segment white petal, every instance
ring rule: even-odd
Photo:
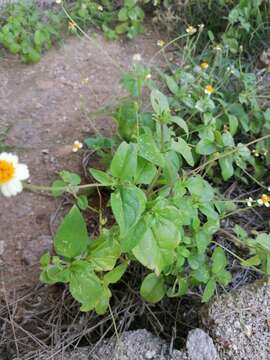
[[[258,199],[257,202],[258,204],[263,205],[264,204],[262,200],[260,199]]]
[[[1,190],[4,196],[11,197],[9,196],[14,196],[18,193],[22,191],[23,187],[21,181],[15,179],[1,186]]]
[[[29,178],[29,172],[28,167],[24,164],[18,164],[16,168],[16,175],[15,175],[18,180],[25,180]]]
[[[265,202],[265,206],[268,207],[270,206],[270,203],[269,202]]]
[[[9,153],[4,152],[0,154],[0,160],[5,160],[14,164],[15,165],[17,165],[18,161],[18,157],[16,155]]]

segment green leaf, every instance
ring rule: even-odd
[[[68,258],[72,258],[81,255],[85,251],[89,241],[86,224],[78,208],[74,205],[66,216],[56,232],[54,240],[54,246],[57,254]]]
[[[178,230],[175,225],[171,222],[167,220],[153,220],[149,222],[149,226],[151,222],[151,224],[144,233],[138,244],[132,251],[134,255],[143,265],[152,270],[154,270],[157,275],[159,275],[163,269],[167,266],[171,265],[174,261],[176,255],[174,250],[177,246],[180,241],[180,235]]]
[[[150,134],[142,134],[138,139],[138,152],[141,157],[158,166],[163,167],[164,165],[164,158],[162,154],[158,148],[154,139],[152,135]]]
[[[88,249],[87,254],[88,254],[87,258],[90,263],[95,271],[109,271],[113,269],[121,253],[121,248],[113,233],[107,230],[103,232],[100,236],[91,243]]]
[[[72,264],[70,279],[70,284],[69,288],[72,295],[75,299],[81,303],[86,304],[89,308],[94,308],[98,302],[103,293],[103,291],[100,280],[95,274],[90,264],[85,261],[81,260],[77,260],[76,262]]]
[[[227,262],[227,260],[224,251],[221,247],[216,247],[212,255],[212,270],[213,274],[218,274],[223,271],[226,266]]]
[[[234,140],[230,132],[226,131],[228,132],[223,133],[222,136],[223,145],[227,147],[234,147],[235,143],[234,145]]]
[[[123,141],[118,148],[112,160],[110,168],[111,172],[114,177],[118,178],[123,181],[131,181],[134,176],[135,176],[137,167],[137,150],[135,144],[129,144]]]
[[[66,283],[69,281],[70,277],[70,273],[69,269],[63,267],[55,266],[57,265],[52,265],[43,269],[40,275],[40,281],[44,283],[52,285],[52,284],[61,283]]]
[[[120,233],[121,237],[125,236],[132,227],[136,225],[145,209],[146,201],[146,197],[143,191],[135,186],[131,186],[121,187],[118,190],[111,194],[111,205],[113,213],[118,224],[120,228]]]
[[[192,196],[196,197],[202,201],[209,202],[213,200],[214,196],[214,191],[210,184],[200,176],[193,176],[188,179],[187,183],[187,187]]]
[[[151,163],[141,157],[138,157],[137,168],[137,169],[134,180],[135,184],[145,184],[147,185],[151,183],[155,176],[157,172],[157,170],[154,164]]]
[[[88,199],[86,195],[80,195],[77,200],[77,204],[80,209],[82,210],[86,210],[88,206]]]
[[[201,266],[197,269],[192,271],[192,276],[193,278],[201,283],[207,283],[209,279],[210,276],[209,271],[206,265],[204,263],[203,265],[199,265]]]
[[[64,194],[67,184],[62,180],[55,180],[52,185],[51,191],[53,196],[56,197],[58,197]]]
[[[229,123],[229,129],[232,136],[234,136],[236,134],[238,127],[238,120],[236,116],[234,115],[228,115]]]
[[[172,76],[165,75],[165,77],[166,83],[169,89],[174,95],[178,93],[179,89],[178,85]]]
[[[264,233],[260,234],[256,237],[256,244],[260,245],[265,251],[270,252],[270,236],[268,234]]]
[[[158,276],[154,273],[149,273],[144,279],[141,285],[140,292],[141,296],[147,301],[151,303],[156,303],[160,301],[164,296],[166,293],[166,288],[164,282],[164,280],[162,276]]]
[[[124,140],[129,141],[136,135],[137,131],[138,121],[139,121],[138,116],[139,118],[138,109],[138,104],[134,101],[129,101],[131,100],[121,103],[116,113],[116,117],[115,117],[118,124],[118,132],[119,134]]]
[[[199,254],[203,254],[206,250],[210,243],[211,239],[208,234],[201,229],[199,229],[199,232],[195,234],[195,239]]]
[[[61,171],[59,175],[65,183],[75,186],[79,185],[81,183],[81,179],[79,175],[78,174],[67,171],[63,170],[65,171]]]
[[[111,186],[114,185],[115,182],[113,178],[105,172],[95,169],[91,168],[90,167],[89,171],[94,178],[96,180],[103,185],[107,186]]]
[[[221,170],[223,179],[226,181],[233,176],[234,172],[234,170],[233,163],[234,159],[232,155],[229,155],[225,157],[219,159],[219,163]]]
[[[189,146],[186,142],[186,141],[179,137],[177,142],[173,141],[172,144],[172,150],[173,150],[181,154],[189,165],[192,166],[194,166],[194,161],[191,150]]]
[[[246,260],[241,261],[241,265],[246,267],[257,266],[261,264],[261,260],[259,256],[257,255],[255,255]]]
[[[172,120],[170,121],[176,124],[185,131],[186,134],[189,135],[189,130],[186,122],[185,121],[185,120],[178,116],[172,116],[170,120]]]
[[[214,294],[216,289],[216,283],[214,279],[212,277],[208,282],[204,290],[204,292],[202,298],[202,302],[205,303],[209,301]]]
[[[158,90],[157,89],[153,89],[150,96],[151,100],[151,103],[154,110],[157,114],[161,115],[170,111],[169,106],[169,104],[166,96]]]
[[[197,143],[196,148],[196,153],[203,155],[209,155],[215,152],[217,148],[214,142],[208,139],[202,139]]]
[[[117,283],[121,278],[125,272],[128,266],[128,263],[126,262],[119,265],[109,272],[105,274],[103,280],[106,285],[113,284]]]
[[[147,230],[147,228],[145,222],[143,218],[141,218],[138,223],[129,230],[125,236],[124,236],[120,239],[122,251],[127,252],[131,250],[139,243],[141,239],[144,235]]]
[[[216,274],[216,278],[218,283],[223,286],[227,286],[232,280],[232,276],[230,272],[225,270],[221,271],[220,273]]]

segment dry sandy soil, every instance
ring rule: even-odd
[[[94,111],[107,104],[113,103],[123,95],[119,82],[123,70],[131,67],[133,53],[141,53],[145,60],[150,59],[158,50],[156,43],[159,36],[149,29],[145,34],[130,42],[107,42],[100,34],[90,39],[69,38],[62,47],[53,49],[44,55],[40,63],[33,65],[24,65],[12,56],[5,55],[0,64],[0,131],[9,127],[6,143],[14,147],[13,151],[19,155],[22,162],[28,164],[31,174],[31,183],[46,185],[50,185],[57,176],[57,172],[64,169],[81,171],[81,153],[73,154],[70,145],[77,139],[82,140],[96,129],[104,134],[111,134],[114,124],[104,117],[94,124],[85,114],[90,111]],[[55,228],[52,217],[60,202],[42,195],[25,191],[17,197],[10,199],[0,198],[0,264],[1,276],[6,289],[18,289],[33,285],[37,282],[39,257],[51,244],[51,237]]]

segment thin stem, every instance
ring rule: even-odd
[[[62,191],[60,190],[66,191],[68,188],[68,186],[61,186],[57,187],[47,186],[43,186],[28,184],[24,184],[24,188],[35,191],[52,191],[52,189],[56,190],[57,191]],[[109,186],[97,183],[92,183],[94,184],[88,184],[75,186],[75,188],[79,190],[84,189],[86,189],[96,187],[107,187]]]

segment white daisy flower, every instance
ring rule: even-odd
[[[141,54],[137,53],[135,54],[134,54],[132,59],[133,59],[134,62],[138,62],[142,61],[142,57]]]
[[[72,146],[72,150],[73,152],[77,152],[79,150],[83,147],[83,145],[80,141],[76,140],[76,142],[75,140]]]
[[[56,4],[61,4],[62,2],[62,0],[55,0]]]
[[[250,207],[252,206],[253,202],[253,198],[251,197],[249,197],[247,201],[247,206]]]
[[[24,164],[19,164],[17,156],[10,153],[4,152],[0,154],[0,189],[3,195],[7,197],[14,196],[18,193],[20,193],[23,189],[22,181],[29,178],[29,172],[28,167]]]
[[[257,200],[257,202],[259,205],[263,205],[267,207],[270,207],[270,196],[265,194],[263,194],[260,199]]]

